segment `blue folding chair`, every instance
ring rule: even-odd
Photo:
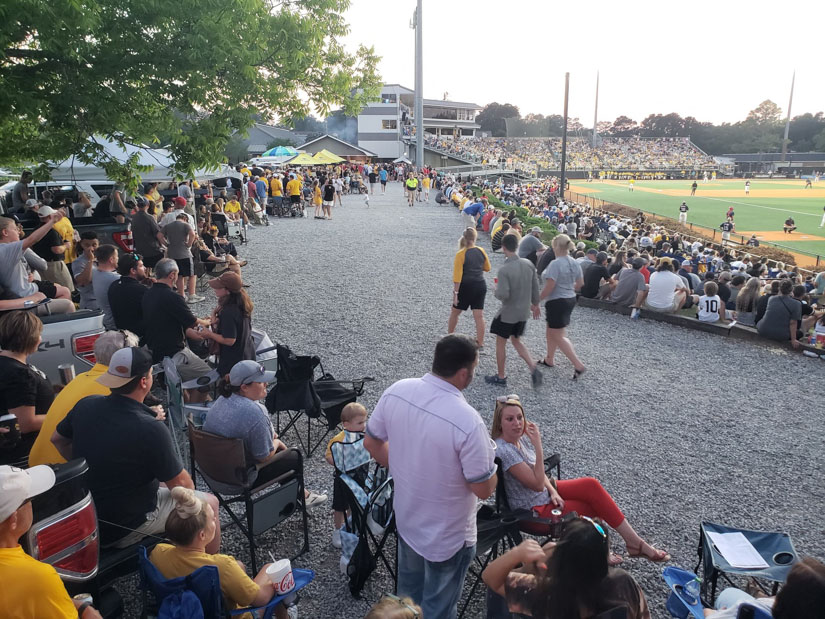
[[[199,568],[188,576],[169,579],[165,579],[148,558],[145,547],[139,548],[140,575],[142,595],[142,608],[141,617],[145,619],[150,608],[157,609],[168,596],[185,591],[192,591],[200,602],[204,618],[230,617],[251,613],[259,619],[272,619],[276,606],[286,598],[292,596],[312,582],[315,576],[314,571],[308,569],[292,568],[296,587],[286,595],[274,596],[266,606],[230,610],[226,609],[220,586],[218,570],[216,566],[206,566]],[[151,604],[148,595],[151,591],[155,599],[155,605]]]
[[[748,603],[744,603],[738,608],[737,619],[772,619],[772,614],[764,608]]]
[[[663,579],[670,589],[670,594],[666,602],[666,608],[672,616],[678,619],[685,619],[692,617],[695,619],[704,619],[703,605],[701,599],[697,599],[693,604],[683,593],[683,586],[696,578],[696,574],[687,570],[671,566],[664,568],[662,575]]]

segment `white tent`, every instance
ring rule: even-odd
[[[97,142],[103,144],[106,154],[124,163],[133,153],[138,153],[137,163],[141,165],[152,166],[152,170],[141,174],[141,182],[159,182],[175,180],[171,171],[174,162],[169,151],[165,149],[158,149],[128,145],[120,146],[116,143],[105,138],[98,137]],[[84,164],[73,156],[57,164],[52,166],[52,180],[58,182],[71,182],[75,180],[94,181],[103,181],[108,180],[105,170],[97,166]],[[211,180],[230,176],[240,178],[240,174],[230,167],[224,164],[219,164],[213,168],[196,170],[192,177],[198,180]]]
[[[392,163],[401,163],[410,164],[412,163],[406,156],[402,156],[392,161],[394,162]]]

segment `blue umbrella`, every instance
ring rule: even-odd
[[[293,156],[298,154],[297,150],[291,147],[283,146],[277,146],[262,153],[262,156]]]

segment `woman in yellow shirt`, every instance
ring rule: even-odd
[[[207,553],[205,549],[215,536],[216,528],[212,507],[196,495],[193,490],[178,486],[170,490],[174,506],[166,521],[166,536],[173,544],[159,543],[150,554],[150,560],[166,579],[185,577],[201,567],[212,564],[218,568],[221,590],[232,609],[266,605],[273,597],[276,591],[265,571],[270,564],[264,565],[254,579],[247,575],[242,564],[229,555]],[[274,615],[280,619],[289,619],[284,604],[278,604]]]
[[[64,262],[69,265],[77,258],[74,247],[75,243],[80,237],[76,234],[68,215],[68,212],[71,207],[61,207],[62,211],[65,216],[54,224],[54,229],[59,235],[64,242],[66,249],[64,253]]]
[[[315,212],[314,217],[317,219],[324,219],[322,208],[322,195],[318,179],[313,182],[313,191],[312,198],[313,204],[315,208]]]

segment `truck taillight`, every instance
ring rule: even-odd
[[[80,334],[72,337],[72,351],[74,356],[83,361],[91,365],[96,364],[96,359],[94,353],[94,345],[96,341],[104,332],[102,329],[100,332]]]
[[[125,252],[130,253],[134,253],[134,244],[131,230],[130,228],[123,232],[116,232],[112,235],[114,241],[119,248]]]
[[[76,504],[45,520],[34,524],[28,534],[32,556],[39,560],[53,565],[63,579],[79,581],[95,576],[98,569],[99,541],[96,515],[91,496],[89,493],[85,498]]]

